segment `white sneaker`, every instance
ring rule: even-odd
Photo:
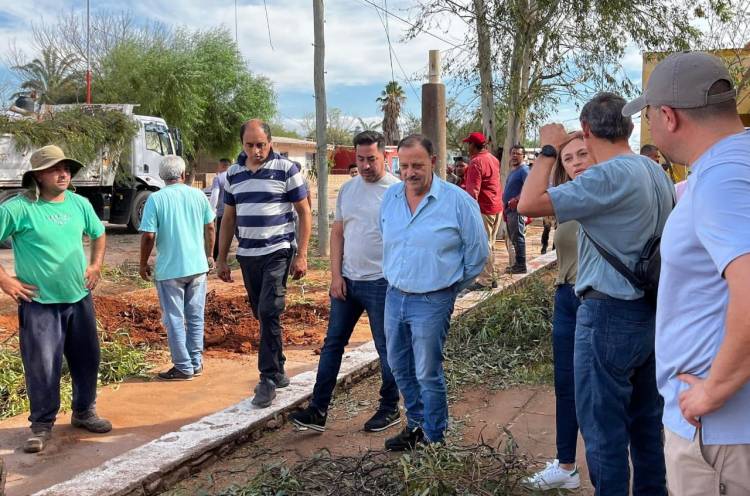
[[[524,487],[531,489],[541,490],[562,489],[575,489],[580,487],[580,477],[577,466],[571,471],[560,468],[559,464],[559,460],[556,459],[552,462],[548,462],[545,468],[531,476],[524,478],[521,482]]]

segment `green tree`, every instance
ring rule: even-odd
[[[355,126],[353,118],[344,115],[341,109],[337,108],[329,108],[327,118],[327,129],[326,133],[327,139],[329,145],[351,145]],[[302,126],[305,132],[306,139],[315,141],[315,114],[309,113],[302,118]]]
[[[383,120],[382,127],[387,145],[396,145],[400,139],[400,133],[398,121],[402,107],[406,99],[405,92],[398,82],[390,80],[376,101],[380,104],[380,108],[383,112]]]
[[[54,47],[46,47],[42,52],[40,56],[25,64],[12,66],[12,70],[21,78],[20,88],[26,92],[35,92],[40,103],[71,103],[77,101],[79,88],[77,84],[80,80],[81,74],[75,71],[75,66],[79,60],[74,54],[61,55]]]
[[[101,78],[94,86],[96,102],[137,102],[141,113],[163,117],[170,125],[181,129],[187,157],[191,160],[199,151],[212,155],[232,156],[241,148],[238,133],[241,124],[249,118],[270,119],[275,113],[275,96],[270,82],[249,72],[228,30],[218,28],[205,31],[178,30],[170,36],[160,36],[154,39],[127,39],[118,44],[102,59]]]

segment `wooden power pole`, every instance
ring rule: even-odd
[[[328,180],[327,131],[327,110],[324,69],[325,51],[324,26],[324,5],[323,0],[313,0],[314,28],[314,86],[316,105],[316,138],[317,146],[316,157],[318,192],[318,256],[328,256],[329,250],[328,205]]]
[[[435,172],[444,180],[446,176],[446,109],[445,86],[441,81],[441,73],[440,54],[439,50],[429,50],[429,78],[428,83],[422,85],[422,133],[433,142],[436,159]]]
[[[478,65],[480,80],[482,131],[488,140],[490,152],[494,153],[495,132],[494,123],[494,119],[495,111],[493,93],[492,64],[492,52],[491,41],[487,24],[486,4],[484,0],[474,0],[474,6],[476,14],[476,23],[478,47]]]

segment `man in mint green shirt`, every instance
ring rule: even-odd
[[[11,238],[13,242],[15,269],[15,277],[11,276],[0,266],[0,288],[18,303],[20,350],[25,372],[26,386],[30,404],[31,435],[23,446],[26,452],[35,453],[43,450],[50,436],[60,404],[60,384],[63,355],[67,361],[73,384],[72,425],[102,434],[111,430],[111,424],[96,414],[95,403],[100,353],[94,309],[91,294],[99,279],[105,248],[104,228],[87,199],[68,190],[72,177],[82,168],[82,164],[66,157],[60,147],[49,145],[35,152],[30,159],[32,169],[24,174],[22,184],[26,192],[0,206],[0,239]],[[87,266],[82,240],[84,234],[91,238],[91,260]]]
[[[185,162],[180,156],[166,156],[160,165],[160,177],[166,182],[166,187],[150,196],[146,203],[140,227],[142,234],[140,260],[140,275],[145,280],[150,280],[153,272],[148,260],[155,243],[157,250],[156,266],[154,276],[173,364],[172,368],[157,375],[163,380],[189,380],[203,373],[202,360],[206,287],[206,275],[213,262],[212,256],[215,234],[214,213],[207,198],[201,190],[185,185]]]

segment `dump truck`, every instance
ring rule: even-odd
[[[137,232],[142,218],[144,206],[150,194],[165,186],[159,175],[159,164],[165,155],[182,154],[182,145],[179,130],[168,126],[163,118],[133,114],[135,105],[129,104],[111,105],[94,105],[98,110],[122,112],[137,124],[137,130],[130,140],[116,156],[106,146],[99,150],[95,160],[84,163],[84,168],[71,180],[76,192],[89,200],[100,219],[111,224],[127,225],[131,231]],[[23,192],[21,184],[23,174],[30,169],[30,156],[35,151],[34,147],[18,146],[16,137],[12,134],[0,134],[0,204]],[[75,105],[44,105],[38,114],[18,118],[38,118],[42,115],[76,107]]]

